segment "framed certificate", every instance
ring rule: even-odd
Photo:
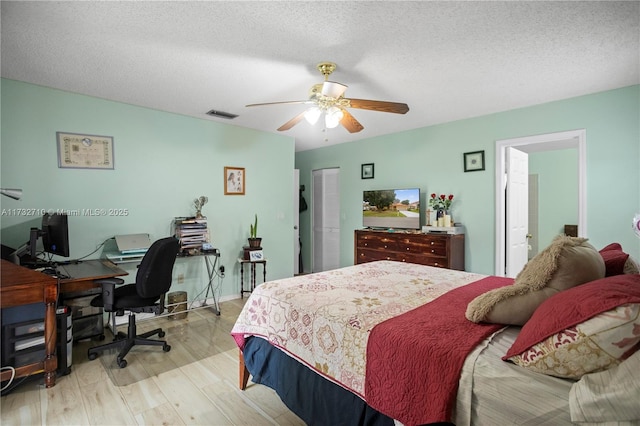
[[[59,168],[114,169],[113,137],[107,136],[91,135],[61,132],[57,132],[57,144],[58,164]]]

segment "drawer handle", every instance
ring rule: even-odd
[[[365,245],[365,247],[369,245],[365,242],[364,247]]]
[[[386,260],[391,260],[390,257],[387,257]]]
[[[435,253],[435,250],[433,249],[432,248],[431,253]]]
[[[436,262],[435,264],[434,262],[434,266],[438,266],[440,265]]]
[[[411,249],[408,247],[405,249],[408,251]]]
[[[434,245],[434,244],[433,240],[430,244],[433,245]]]
[[[387,245],[385,245],[384,247],[386,250],[387,246]]]

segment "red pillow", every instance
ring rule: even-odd
[[[630,254],[625,253],[619,243],[611,243],[599,251],[605,263],[605,277],[623,274],[625,264]]]
[[[600,279],[562,291],[552,296],[540,305],[529,320],[522,328],[515,342],[502,359],[506,361],[509,357],[519,354],[550,336],[618,306],[629,303],[640,303],[640,274],[624,274]]]

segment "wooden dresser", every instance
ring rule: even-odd
[[[440,267],[458,270],[464,270],[464,234],[429,234],[405,232],[395,232],[368,230],[356,230],[354,246],[355,256],[354,263],[359,264],[379,260],[392,260]]]

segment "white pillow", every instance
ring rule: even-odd
[[[634,421],[633,424],[640,422],[640,350],[616,367],[601,372],[584,375],[580,380],[572,385],[569,396],[570,413],[572,422],[597,422],[620,421]]]

